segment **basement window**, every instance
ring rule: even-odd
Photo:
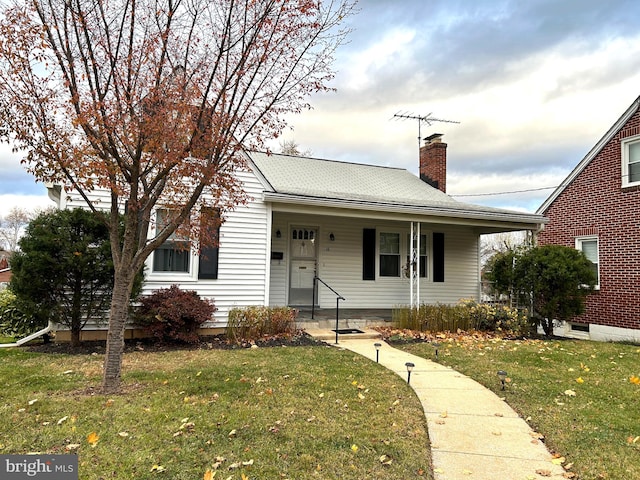
[[[589,333],[590,329],[590,325],[586,324],[570,323],[570,329],[572,332]]]

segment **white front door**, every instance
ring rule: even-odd
[[[308,227],[293,227],[290,233],[290,258],[289,305],[296,306],[311,306],[314,298],[313,292],[314,278],[316,276],[317,260],[317,229]]]

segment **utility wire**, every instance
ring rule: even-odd
[[[530,192],[546,190],[553,189],[557,188],[557,186],[550,186],[548,187],[544,187],[529,189],[511,191],[499,192],[486,193],[468,194],[450,194],[450,196],[455,197],[472,197],[485,196],[504,195]]]

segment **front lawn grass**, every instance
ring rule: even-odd
[[[538,432],[544,435],[546,443],[550,450],[566,458],[565,464],[581,480],[619,480],[640,478],[640,382],[640,347],[635,345],[569,340],[506,340],[460,335],[449,335],[441,341],[439,361],[467,375],[493,390],[507,401]],[[434,349],[430,343],[397,346],[407,351],[426,358],[434,358]],[[507,370],[508,380],[505,391],[501,391],[497,370]]]
[[[193,350],[125,353],[122,395],[106,396],[95,393],[101,381],[103,355],[69,355],[32,353],[19,349],[0,349],[0,454],[46,453],[79,455],[80,479],[202,479],[209,468],[220,479],[379,479],[432,478],[426,424],[419,400],[401,378],[380,366],[353,353],[326,346],[282,347],[235,350]]]

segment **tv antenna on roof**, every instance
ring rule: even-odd
[[[404,112],[398,112],[392,116],[395,119],[409,119],[418,121],[418,146],[420,150],[421,144],[421,126],[423,122],[430,126],[434,122],[453,123],[458,124],[461,122],[457,121],[449,120],[432,117],[432,113],[425,115],[416,115],[412,113]]]

